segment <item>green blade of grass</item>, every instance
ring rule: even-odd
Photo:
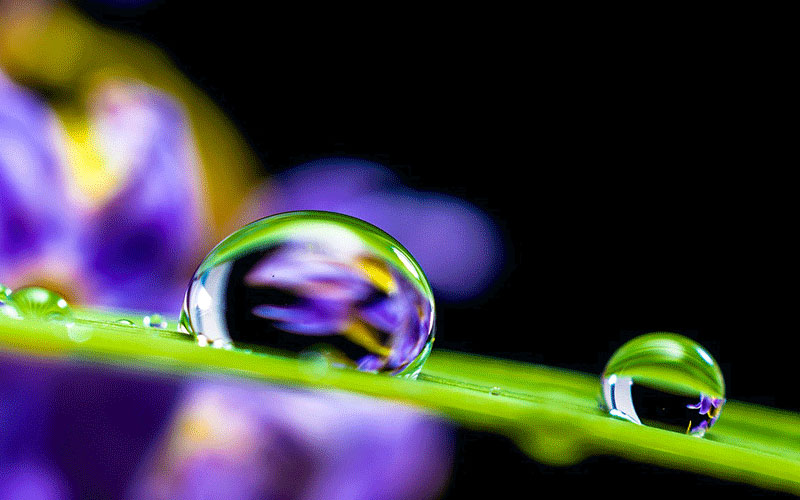
[[[282,356],[235,349],[231,351],[198,346],[187,336],[175,330],[176,322],[170,321],[166,330],[114,324],[115,319],[126,318],[141,326],[141,317],[132,313],[83,310],[72,324],[0,317],[0,351],[63,359],[71,359],[182,374],[211,373],[245,377],[275,384],[344,390],[415,405],[440,414],[465,427],[509,435],[528,455],[547,464],[571,465],[590,455],[615,455],[634,460],[800,494],[800,415],[729,400],[718,423],[702,439],[610,418],[600,408],[600,389],[598,376],[566,370],[459,353],[434,350],[416,381],[335,368]]]

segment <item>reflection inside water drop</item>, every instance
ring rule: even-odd
[[[433,340],[434,304],[431,289],[416,261],[398,242],[376,227],[354,218],[328,212],[290,212],[260,220],[234,233],[217,246],[200,265],[187,292],[181,319],[182,328],[196,336],[199,343],[216,347],[253,346],[295,355],[312,350],[321,351],[334,366],[349,366],[361,370],[415,376],[428,354]]]
[[[653,333],[638,337],[626,343],[613,354],[602,376],[602,384],[605,406],[610,415],[635,423],[654,426],[702,437],[719,417],[724,403],[725,386],[721,371],[717,363],[703,347],[690,339],[673,333]]]

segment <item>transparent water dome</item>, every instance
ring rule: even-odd
[[[332,212],[302,211],[283,213],[256,221],[233,233],[213,249],[198,268],[187,291],[181,316],[181,326],[202,344],[220,348],[238,347],[295,355],[318,354],[334,364],[371,372],[386,372],[415,378],[428,355],[434,338],[434,302],[431,288],[422,270],[410,253],[393,238],[378,228],[358,219]]]
[[[720,416],[725,399],[725,383],[719,366],[707,350],[694,341],[678,334],[663,332],[658,332],[639,336],[626,343],[613,354],[602,375],[603,394],[606,408],[611,415],[634,423],[654,426],[702,437]]]
[[[72,318],[72,311],[65,299],[55,292],[39,287],[28,287],[12,291],[0,284],[0,314],[17,319],[29,319],[33,318],[49,320],[68,320]]]

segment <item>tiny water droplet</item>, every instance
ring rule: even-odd
[[[143,325],[147,328],[152,328],[163,329],[167,328],[168,324],[166,320],[159,314],[154,314],[143,317]]]
[[[8,297],[13,291],[0,283],[0,315],[2,315],[19,319],[19,316],[16,310],[9,305],[7,305]]]
[[[332,364],[332,360],[329,356],[330,353],[322,349],[315,349],[301,352],[298,356],[298,360],[300,364],[300,370],[303,374],[311,379],[318,379],[323,377],[329,370]]]
[[[135,325],[133,321],[126,319],[122,318],[124,319],[119,319],[115,321],[116,324],[128,326],[133,326]]]
[[[692,340],[673,333],[659,332],[639,336],[626,343],[613,354],[602,375],[602,387],[606,410],[613,416],[638,424],[644,424],[677,431],[701,437],[719,418],[725,399],[725,384],[720,368],[716,362],[704,348]]]
[[[495,396],[500,395],[500,394],[502,390],[500,387],[492,387],[490,391],[490,394]]]
[[[57,321],[65,321],[72,318],[72,311],[65,299],[55,292],[39,287],[27,287],[15,291],[7,295],[4,301],[5,306],[3,313],[9,316],[19,318],[33,318]]]
[[[92,333],[90,328],[86,326],[73,323],[69,323],[67,326],[68,337],[75,342],[80,343],[85,342],[92,338]]]
[[[257,221],[235,232],[215,247],[199,266],[186,293],[180,322],[183,329],[194,335],[200,345],[249,347],[295,356],[320,344],[329,345],[334,364],[371,372],[385,372],[405,377],[415,377],[428,355],[434,338],[434,302],[430,286],[416,261],[397,241],[381,230],[363,221],[336,213],[307,211],[280,214]]]

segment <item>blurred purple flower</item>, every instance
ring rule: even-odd
[[[70,209],[65,180],[65,171],[59,144],[60,136],[56,119],[42,101],[16,86],[0,72],[0,280],[10,285],[22,279],[47,255],[68,264],[73,257],[63,249],[74,248],[75,211]]]
[[[389,233],[408,249],[419,262],[439,297],[452,301],[467,300],[485,292],[502,268],[503,246],[501,233],[489,216],[466,201],[442,194],[416,192],[400,184],[397,178],[386,167],[370,162],[353,159],[325,159],[302,165],[279,176],[268,186],[258,191],[243,218],[245,222],[284,211],[299,210],[323,210],[343,213],[367,221]]]
[[[69,498],[66,482],[61,473],[56,469],[44,463],[30,462],[14,463],[6,468],[0,467],[0,500],[65,500]]]
[[[269,498],[288,500],[418,500],[436,498],[448,480],[453,459],[452,429],[446,422],[409,406],[333,391],[303,391],[242,380],[181,377],[71,360],[45,360],[0,354],[0,483],[0,500],[92,498],[137,500],[192,500],[203,498],[242,500]]]
[[[65,135],[44,103],[0,75],[0,233],[0,280],[14,288],[28,284],[53,285],[81,303],[148,310],[162,310],[167,304],[180,304],[191,271],[202,256],[205,219],[198,187],[198,167],[186,119],[176,103],[153,89],[137,84],[115,82],[94,95],[91,120],[97,154],[119,182],[114,192],[97,207],[74,198],[65,171]],[[500,233],[488,216],[465,201],[440,194],[415,192],[401,185],[389,170],[377,164],[358,160],[332,159],[309,163],[281,176],[258,194],[243,222],[286,210],[313,209],[341,212],[371,222],[399,240],[419,260],[439,298],[455,301],[473,298],[486,290],[501,268],[503,251]]]
[[[109,198],[97,206],[73,196],[65,174],[65,135],[52,114],[42,102],[0,75],[0,199],[4,208],[0,212],[0,281],[14,288],[32,284],[54,285],[82,303],[149,310],[162,310],[164,306],[178,308],[193,267],[202,255],[203,211],[197,185],[198,168],[186,120],[176,103],[152,89],[138,84],[116,83],[107,85],[94,95],[91,119],[97,153],[119,182]]]
[[[84,226],[80,252],[86,256],[84,274],[91,275],[95,286],[93,298],[97,304],[125,307],[137,306],[155,310],[169,303],[178,308],[189,276],[181,276],[180,271],[197,262],[203,234],[202,213],[197,186],[198,168],[185,117],[173,101],[149,88],[137,85],[107,87],[94,101],[94,121],[100,133],[102,151],[110,166],[126,177],[123,185],[108,202],[91,214]]]
[[[452,457],[451,437],[447,427],[437,420],[402,405],[334,392],[305,392],[244,384],[198,382],[190,387],[166,435],[143,470],[142,477],[136,484],[132,498],[157,500],[198,498],[255,499],[259,498],[349,500],[392,500],[434,498],[442,488],[448,476]]]

